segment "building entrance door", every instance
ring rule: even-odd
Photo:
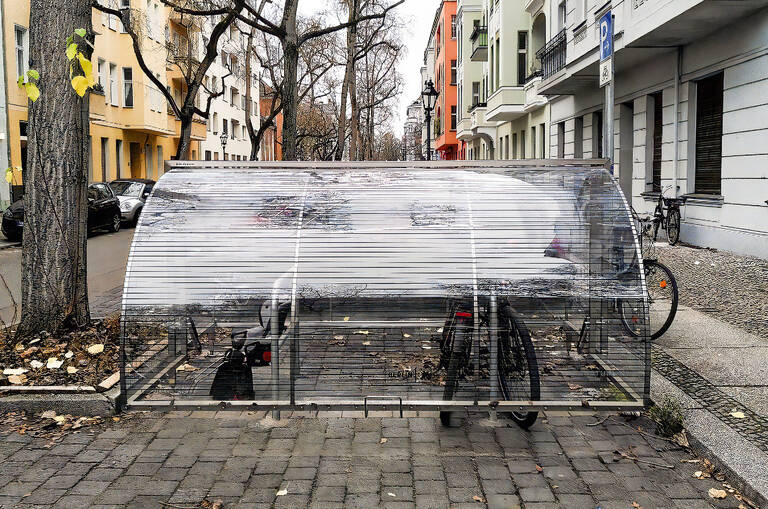
[[[132,178],[142,178],[141,171],[141,147],[139,143],[131,142],[129,152],[130,150],[130,172]]]

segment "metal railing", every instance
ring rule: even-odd
[[[566,64],[566,57],[567,39],[565,29],[553,37],[542,49],[537,52],[536,56],[540,61],[542,65],[542,74],[545,79],[565,68]]]
[[[475,26],[475,27],[470,37],[470,41],[472,42],[472,55],[474,55],[477,51],[486,50],[488,45],[488,34],[486,26]]]

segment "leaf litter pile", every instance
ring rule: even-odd
[[[96,386],[118,370],[119,364],[120,318],[116,315],[104,320],[96,321],[89,327],[58,335],[52,335],[44,331],[34,336],[21,339],[16,339],[12,331],[0,330],[0,386],[18,385],[43,386],[77,385]]]

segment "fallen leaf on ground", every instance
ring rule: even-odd
[[[542,471],[543,473],[543,468],[541,466],[537,465],[535,465],[536,470],[541,473]]]
[[[70,359],[74,355],[72,351],[68,351],[64,356],[66,359]]]
[[[690,447],[689,441],[688,441],[686,432],[684,430],[679,433],[673,435],[672,440],[680,446],[686,448]]]
[[[23,384],[27,379],[26,375],[20,374],[22,375],[12,375],[8,377],[8,381],[12,384],[17,385]]]
[[[355,334],[368,335],[371,333],[367,330],[359,330],[355,332],[357,333]]]
[[[182,365],[178,367],[177,367],[176,371],[186,371],[184,372],[190,371],[194,371],[198,369],[194,366],[187,363],[186,363]]]
[[[216,500],[211,507],[211,509],[222,509],[223,507],[223,501],[221,500]]]
[[[57,423],[61,424],[63,423],[67,420],[67,416],[61,415],[57,415],[53,418]]]
[[[380,444],[383,444],[387,442],[389,440],[386,438],[381,438],[380,440]]]
[[[744,412],[739,411],[735,411],[730,413],[731,416],[738,419],[742,419],[746,418],[746,416]]]
[[[50,357],[52,358],[49,358],[46,365],[47,369],[58,369],[62,366],[64,361],[60,360],[55,357]]]
[[[88,347],[87,350],[89,354],[94,355],[101,353],[104,351],[104,345],[102,344],[95,344]]]
[[[41,414],[41,418],[54,419],[56,415],[56,412],[53,410],[47,410]]]
[[[642,507],[639,503],[635,502],[633,502],[632,505],[633,508],[638,509],[642,509]]]
[[[443,328],[441,327],[439,328],[438,328],[436,332],[438,333],[442,333],[443,332]]]
[[[724,499],[728,496],[725,490],[715,489],[717,488],[711,488],[708,493],[711,498],[716,499]]]
[[[698,463],[701,461],[698,459],[683,459],[679,461],[682,463]]]
[[[343,340],[344,338],[344,336],[342,335],[335,335],[334,338],[336,340]]]
[[[67,373],[70,374],[76,374],[78,371],[78,369],[72,366],[68,366],[70,367],[67,367]]]
[[[397,496],[393,493],[389,492],[388,493],[387,492],[388,496],[395,497]]]
[[[475,495],[474,497],[473,495],[473,500],[480,503],[484,503],[485,501],[482,497]]]
[[[283,490],[279,490],[276,494],[276,496],[283,496],[287,495],[288,491],[287,489],[281,489]]]
[[[343,321],[347,322],[351,319],[350,318],[349,316],[345,316],[343,319]]]
[[[430,346],[422,345],[422,349],[426,350],[430,350],[433,348]]]
[[[23,368],[8,368],[4,369],[3,374],[7,376],[12,375],[21,375],[27,372],[28,372],[28,370]]]
[[[43,363],[37,360],[33,360],[30,362],[30,366],[34,369],[39,369],[43,367],[44,365]]]
[[[582,386],[573,383],[569,383],[569,386],[570,390],[578,390],[582,388]]]
[[[403,336],[405,338],[410,338],[411,336],[410,334],[404,333]]]
[[[370,341],[366,341],[361,344],[364,346],[368,346],[372,343]]]

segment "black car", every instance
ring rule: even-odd
[[[121,212],[118,198],[107,184],[95,183],[88,186],[88,229],[93,230],[105,228],[112,232],[116,232],[120,229],[121,221]],[[23,199],[15,202],[2,214],[2,232],[10,241],[19,241],[22,237],[24,217],[24,208]]]

